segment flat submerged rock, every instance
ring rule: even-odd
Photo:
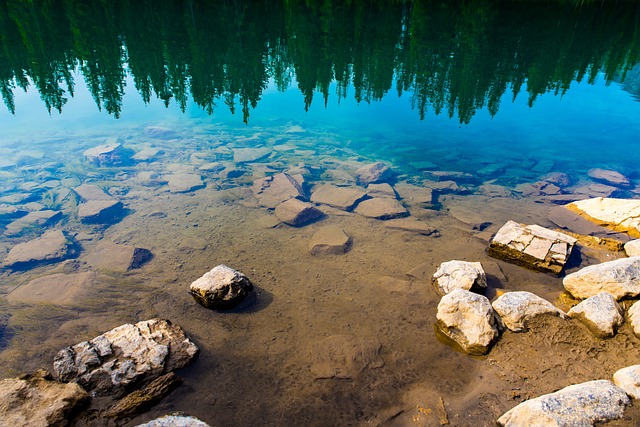
[[[52,230],[38,238],[24,243],[18,244],[12,248],[4,261],[5,267],[15,270],[27,269],[37,265],[58,262],[75,256],[78,251],[75,243],[63,232],[59,230]]]

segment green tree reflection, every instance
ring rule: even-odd
[[[401,1],[385,0],[347,0],[250,2],[237,0],[0,0],[0,93],[8,110],[15,114],[14,91],[35,85],[47,109],[61,111],[74,89],[73,74],[79,69],[98,107],[116,117],[120,116],[127,75],[131,74],[135,87],[147,104],[156,98],[167,105],[174,101],[184,112],[190,98],[211,115],[222,102],[233,112],[239,105],[245,123],[271,79],[282,92],[294,83],[302,91],[305,110],[311,106],[315,94],[321,93],[325,104],[331,96],[346,97],[350,87],[357,102],[379,100],[393,91],[410,94],[412,105],[422,119],[431,110],[436,114],[445,113],[467,124],[478,110],[486,107],[491,114],[497,114],[503,95],[509,91],[515,96],[525,88],[531,106],[539,95],[548,92],[563,94],[574,80],[592,81],[602,71],[607,82],[622,77],[640,60],[640,6],[635,2],[595,2],[578,0],[528,2],[512,0]],[[329,93],[333,82],[337,89],[335,95]]]

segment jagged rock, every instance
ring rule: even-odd
[[[397,200],[388,198],[372,198],[361,202],[357,205],[354,211],[355,212],[366,217],[378,219],[382,220],[403,217],[409,215],[408,211]]]
[[[566,387],[556,392],[525,401],[508,411],[497,420],[498,425],[502,427],[544,426],[549,427],[591,427],[598,423],[602,423],[623,417],[625,407],[631,403],[625,392],[608,380],[597,380]]]
[[[281,221],[292,226],[302,226],[322,216],[324,214],[312,204],[296,199],[290,199],[278,205],[275,209],[275,216]]]
[[[315,233],[312,237],[309,244],[309,248],[312,255],[320,256],[325,255],[337,255],[342,254],[348,251],[351,243],[350,237],[337,225],[330,225],[322,228]]]
[[[624,248],[625,252],[629,257],[640,256],[640,239],[636,239],[628,242],[624,244]]]
[[[229,309],[235,307],[247,297],[252,292],[254,287],[250,280],[243,274],[225,265],[218,265],[195,281],[190,286],[190,293],[198,303],[209,309]]]
[[[624,321],[623,317],[624,313],[622,309],[615,299],[613,295],[607,292],[602,292],[586,299],[575,306],[567,313],[569,317],[577,319],[587,326],[590,331],[599,338],[606,338],[614,336],[618,327],[622,325]]]
[[[414,218],[410,217],[404,218],[399,218],[387,220],[383,222],[383,225],[388,228],[391,229],[416,233],[424,235],[430,235],[438,232],[433,228],[424,222]]]
[[[311,372],[315,379],[326,379],[330,378],[347,379],[354,378],[366,368],[373,369],[382,367],[385,363],[378,355],[381,345],[378,341],[358,336],[334,335],[314,343],[311,352]]]
[[[259,148],[241,148],[233,150],[234,161],[238,164],[255,162],[261,160],[270,155],[272,151],[269,148],[263,147]]]
[[[5,267],[15,270],[27,269],[36,265],[52,263],[74,257],[78,251],[77,245],[63,232],[59,230],[47,231],[43,236],[27,242],[18,244],[11,249],[4,261]]]
[[[509,220],[496,234],[490,242],[488,254],[493,257],[511,262],[518,265],[532,269],[555,274],[560,274],[576,242],[576,239],[559,232],[552,231],[537,225],[526,225],[517,223]]]
[[[268,177],[255,180],[251,188],[254,194],[258,200],[261,206],[269,208],[274,208],[283,202],[293,198],[304,198],[304,192],[300,185],[291,175],[284,173],[281,173]]]
[[[7,295],[7,301],[12,302],[20,302],[50,304],[63,305],[80,305],[82,300],[81,296],[92,287],[95,277],[94,273],[89,272],[71,273],[72,274],[60,273],[52,274],[37,278],[32,280],[28,283],[20,286]]]
[[[331,206],[335,208],[347,211],[352,209],[357,203],[363,199],[366,195],[365,191],[359,187],[337,187],[329,184],[325,184],[315,189],[311,196],[311,201],[315,203],[324,204]]]
[[[7,225],[4,234],[9,237],[13,237],[18,236],[28,229],[36,227],[45,227],[55,223],[63,217],[61,211],[45,210],[38,211],[30,212]]]
[[[65,348],[56,354],[53,365],[56,375],[62,381],[74,381],[97,395],[120,395],[143,383],[150,381],[165,373],[187,366],[195,359],[199,350],[196,345],[187,338],[180,327],[172,325],[168,320],[152,319],[132,324],[122,325],[90,340]]]
[[[387,166],[381,162],[378,162],[366,165],[356,170],[355,175],[356,179],[360,185],[367,185],[373,183],[379,183],[389,180],[393,174],[393,171]]]
[[[130,417],[142,412],[153,406],[159,402],[182,383],[182,379],[173,373],[173,371],[161,376],[139,390],[133,392],[126,396],[107,412],[107,417],[121,418]]]
[[[109,242],[101,242],[87,255],[86,262],[93,267],[117,272],[126,272],[132,269],[139,268],[153,257],[152,253],[147,249],[126,245]]]
[[[616,171],[595,168],[588,171],[588,176],[594,180],[605,184],[620,188],[629,189],[633,187],[633,185],[627,177],[620,173]]]
[[[636,199],[621,199],[597,197],[595,198],[577,201],[566,205],[567,208],[577,213],[587,219],[596,223],[610,228],[616,231],[626,232],[633,237],[640,238],[640,200]]]
[[[640,399],[640,365],[633,365],[619,370],[614,373],[613,378],[614,384],[622,389],[630,396],[635,399]]]
[[[367,187],[367,195],[372,198],[380,197],[381,198],[391,198],[396,199],[396,194],[392,186],[387,183],[382,183],[378,184],[369,184]]]
[[[211,427],[210,425],[196,418],[191,416],[179,415],[165,415],[165,416],[158,418],[143,424],[139,425],[135,427]]]
[[[8,378],[0,381],[0,423],[4,426],[57,427],[67,426],[73,418],[74,414],[86,404],[90,398],[87,392],[75,383],[64,384],[54,381],[50,373],[41,369],[32,375],[26,375],[16,378]]]
[[[78,216],[81,222],[88,224],[106,224],[114,222],[121,218],[124,214],[124,205],[119,201],[113,199],[111,200],[93,200],[80,204],[78,210]]]
[[[486,297],[472,292],[460,289],[455,289],[441,299],[437,309],[437,326],[442,333],[454,341],[467,353],[479,355],[487,353],[499,336],[498,323],[490,303]]]
[[[591,297],[603,291],[611,293],[616,300],[627,298],[633,298],[640,295],[640,257],[632,257],[630,258],[624,258],[589,266],[568,275],[563,280],[563,284],[566,290],[576,298],[583,299]]]
[[[546,300],[530,292],[522,291],[516,291],[503,294],[492,303],[493,308],[500,317],[506,327],[513,332],[520,332],[528,330],[528,322],[533,318],[540,315],[550,315],[566,317],[565,313]]]
[[[147,126],[144,130],[146,134],[150,137],[158,139],[172,139],[177,137],[177,132],[171,129],[165,127],[157,126]]]
[[[168,185],[170,193],[185,193],[197,190],[205,186],[200,175],[193,173],[177,173],[169,176],[168,179]]]
[[[129,159],[129,154],[118,140],[109,142],[106,144],[94,147],[83,152],[83,156],[90,162],[97,166],[101,167],[118,166],[128,163]]]
[[[472,262],[454,260],[441,263],[439,267],[433,276],[432,280],[440,294],[445,295],[456,289],[470,290],[481,292],[487,287],[486,276],[484,271],[480,262]]]

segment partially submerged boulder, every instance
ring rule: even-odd
[[[592,199],[580,200],[566,205],[566,208],[575,212],[587,219],[596,223],[620,232],[626,232],[631,236],[635,238],[640,238],[640,200],[636,199],[621,199],[597,197]]]
[[[28,269],[38,265],[53,263],[75,257],[79,251],[78,245],[62,231],[58,230],[53,230],[47,232],[42,236],[33,240],[15,245],[9,252],[4,261],[5,267],[14,270],[19,270]]]
[[[624,244],[624,250],[628,257],[640,256],[640,239],[635,239]]]
[[[582,299],[588,298],[597,294],[603,291],[609,292],[618,300],[625,298],[633,298],[640,295],[640,257],[632,257],[630,258],[623,258],[586,267],[568,275],[563,280],[563,284],[566,290],[572,294],[575,298]]]
[[[487,286],[486,275],[480,262],[472,262],[454,260],[441,263],[438,269],[432,277],[432,281],[441,295],[445,295],[456,289],[461,289],[471,291],[482,292]]]
[[[133,324],[125,324],[92,339],[61,350],[55,357],[53,366],[56,376],[62,381],[74,381],[97,395],[120,395],[163,374],[189,365],[195,358],[199,351],[198,347],[186,337],[181,328],[161,319],[151,319]]]
[[[614,384],[622,389],[630,396],[635,399],[640,399],[640,365],[633,365],[619,370],[614,373],[613,378]]]
[[[481,355],[487,353],[499,336],[498,323],[490,303],[486,297],[472,292],[460,289],[455,289],[441,299],[437,309],[437,325],[440,331],[455,342],[466,352],[470,354]]]
[[[8,378],[0,381],[0,424],[7,426],[53,427],[66,426],[72,421],[73,415],[89,401],[90,396],[78,383],[62,383],[55,381],[49,372],[41,370],[31,375],[24,375],[17,378]]]
[[[630,404],[630,400],[625,391],[618,387],[608,380],[597,380],[569,386],[556,392],[525,401],[508,411],[497,420],[498,425],[502,427],[544,426],[551,427],[591,427],[598,423],[602,423],[623,417],[626,406]]]
[[[347,211],[351,209],[366,196],[366,192],[361,187],[338,187],[330,184],[326,184],[316,188],[311,195],[311,201],[315,203],[328,205],[335,208]]]
[[[575,306],[567,313],[569,317],[577,319],[583,323],[593,334],[599,338],[606,338],[613,337],[617,331],[618,327],[622,325],[624,321],[623,317],[624,313],[622,309],[615,299],[614,296],[607,292],[603,292],[586,299]]]
[[[400,204],[396,199],[388,198],[382,198],[378,197],[362,201],[357,206],[354,211],[355,212],[366,217],[384,220],[408,216],[409,214],[405,207]]]
[[[261,206],[269,208],[274,208],[283,202],[293,198],[304,198],[304,191],[298,182],[290,175],[286,173],[280,173],[272,176],[255,180],[251,188],[254,194],[258,200]]]
[[[387,166],[381,162],[376,162],[371,164],[366,165],[358,169],[355,174],[357,180],[359,184],[364,185],[375,183],[381,183],[386,181],[390,179],[393,175],[393,171]]]
[[[253,291],[254,287],[251,281],[243,274],[225,265],[218,265],[191,284],[189,292],[198,303],[209,309],[230,309],[236,306],[240,303]]]
[[[524,267],[554,274],[560,274],[566,263],[577,240],[565,234],[546,229],[537,225],[525,225],[509,220],[496,234],[490,242],[488,254],[493,257],[505,260]]]
[[[500,317],[505,326],[510,330],[514,332],[520,332],[528,330],[528,322],[535,317],[541,315],[551,315],[555,316],[566,317],[565,313],[546,300],[530,292],[522,291],[506,292],[496,299],[492,304],[494,310]]]
[[[290,199],[278,205],[275,209],[275,216],[281,221],[286,224],[297,227],[305,225],[323,216],[323,213],[317,208],[313,204],[296,199]]]

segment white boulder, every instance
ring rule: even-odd
[[[566,317],[565,313],[546,300],[530,292],[523,291],[507,292],[495,300],[492,304],[495,311],[500,317],[506,327],[513,332],[522,332],[528,329],[528,322],[533,318],[540,315],[546,314],[563,317]]]
[[[640,239],[636,239],[625,243],[624,248],[625,252],[629,257],[640,256]]]
[[[629,258],[624,258],[589,266],[568,275],[563,280],[563,284],[566,290],[572,294],[575,298],[582,299],[588,298],[604,291],[611,293],[618,300],[625,298],[632,298],[640,295],[640,257],[633,257]]]
[[[438,291],[441,295],[445,295],[456,289],[480,291],[484,290],[487,286],[486,275],[480,262],[472,262],[454,260],[441,263],[438,269],[433,276],[432,280]]]
[[[624,199],[596,197],[590,199],[580,200],[566,205],[567,208],[596,223],[613,229],[617,231],[626,232],[636,238],[640,238],[640,200],[636,199]]]
[[[613,382],[630,396],[635,399],[640,399],[640,365],[633,365],[616,371],[613,376]]]
[[[594,296],[586,299],[574,307],[567,313],[569,317],[577,319],[587,326],[590,331],[599,338],[606,338],[614,336],[618,327],[624,323],[623,311],[619,304],[615,300],[614,296],[607,292],[602,292]]]

